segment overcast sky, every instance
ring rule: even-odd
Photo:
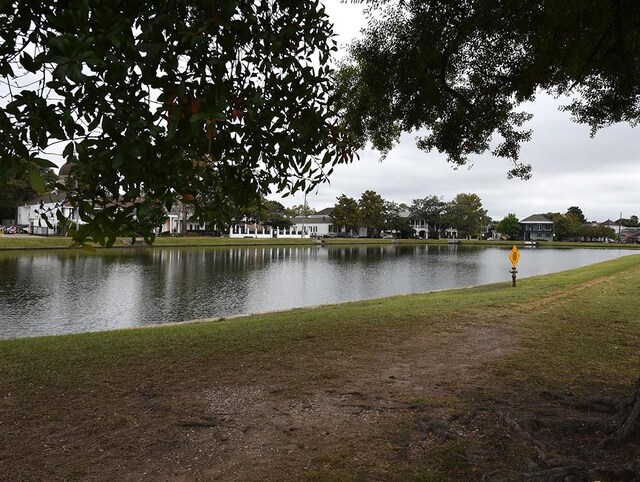
[[[473,167],[454,170],[440,153],[424,153],[415,147],[415,134],[405,134],[400,143],[382,163],[379,154],[370,150],[361,151],[360,160],[348,165],[338,166],[331,177],[330,185],[323,185],[306,198],[309,205],[319,210],[333,205],[341,193],[358,199],[364,190],[374,190],[387,200],[409,204],[414,199],[436,194],[449,202],[457,193],[475,193],[479,195],[488,214],[495,220],[499,220],[509,213],[514,213],[521,219],[532,214],[550,212],[565,212],[569,206],[580,206],[588,220],[601,221],[640,214],[640,131],[625,125],[618,125],[599,131],[594,138],[589,138],[589,127],[572,123],[568,114],[557,111],[562,102],[542,94],[532,103],[521,108],[534,114],[534,119],[525,126],[533,130],[533,139],[522,147],[521,160],[533,165],[533,178],[527,181],[507,179],[506,174],[512,165],[506,160],[494,157],[489,154],[473,158]],[[361,5],[341,4],[339,0],[324,0],[327,11],[333,21],[340,46],[349,42],[364,24]],[[287,206],[303,203],[302,195],[281,200]]]

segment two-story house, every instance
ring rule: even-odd
[[[534,214],[520,221],[524,241],[553,241],[553,222],[544,216],[539,214]]]

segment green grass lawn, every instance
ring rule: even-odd
[[[180,424],[206,409],[201,395],[220,388],[273,386],[269,408],[276,415],[290,412],[292,402],[314,394],[358,398],[355,407],[392,406],[391,414],[365,429],[341,425],[343,431],[307,457],[304,447],[320,437],[303,438],[308,426],[293,427],[289,440],[299,437],[297,445],[280,447],[287,457],[272,461],[286,480],[472,480],[506,464],[511,470],[522,470],[527,459],[535,456],[527,441],[496,416],[501,411],[540,410],[540,393],[555,393],[560,397],[593,395],[624,396],[638,376],[640,361],[640,320],[637,316],[637,294],[640,290],[640,256],[629,256],[575,270],[520,280],[517,289],[505,283],[435,293],[403,296],[224,320],[95,333],[0,341],[0,392],[4,396],[0,411],[0,462],[18,481],[49,477],[64,479],[142,477],[142,471],[173,464],[186,470],[212,470],[193,450],[216,450],[214,428],[197,432],[196,446],[186,440]],[[482,378],[445,377],[434,387],[410,386],[391,400],[369,397],[350,387],[364,376],[372,380],[366,390],[383,390],[389,379],[376,377],[399,359],[418,362],[423,356],[450,357],[451,370],[465,369],[464,346],[488,331],[511,347],[480,364]],[[563,450],[576,451],[577,443],[563,436],[546,443],[551,459]],[[227,460],[244,460],[243,448],[228,442]],[[270,420],[265,414],[262,432],[252,425],[246,443],[268,432]],[[302,462],[288,467],[285,461],[294,459],[293,449]],[[632,456],[625,450],[614,453],[617,458]],[[270,445],[285,443],[274,434]],[[181,441],[166,447],[166,440]],[[255,410],[266,410],[256,401]],[[364,420],[356,414],[353,423]]]

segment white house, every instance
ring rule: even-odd
[[[286,227],[276,228],[244,220],[237,221],[231,225],[229,232],[229,237],[234,238],[255,238],[259,239],[272,238],[297,238],[322,237],[335,232],[330,215],[333,208],[327,208],[317,213],[304,216],[297,216],[290,219],[292,224]]]
[[[48,193],[32,199],[18,207],[18,225],[23,226],[27,226],[30,233],[38,235],[50,235],[61,234],[61,229],[56,212],[60,211],[64,217],[76,223],[80,222],[75,209],[66,203],[66,198],[65,194],[59,193]]]
[[[26,226],[31,234],[42,235],[51,235],[62,234],[62,229],[59,225],[57,213],[58,211],[67,219],[77,224],[82,222],[77,214],[77,210],[68,204],[64,193],[51,192],[32,198],[21,206],[18,206],[17,218],[17,224],[21,226]],[[71,163],[65,163],[60,169],[58,175],[58,183],[66,185],[74,165]]]
[[[623,231],[627,230],[627,226],[620,224],[618,223],[620,222],[613,221],[610,219],[606,219],[608,220],[601,222],[603,223],[597,223],[599,224],[607,227],[613,229],[614,233],[617,235],[621,235]]]

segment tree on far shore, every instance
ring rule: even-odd
[[[404,215],[407,210],[408,206],[391,201],[385,201],[384,215],[385,219],[384,228],[385,230],[393,232],[396,237],[405,239],[413,237],[415,231],[409,222],[409,219]]]
[[[577,233],[581,225],[580,221],[572,214],[568,213],[564,215],[560,214],[556,214],[553,219],[555,236],[557,241],[572,241],[576,239]]]
[[[343,194],[337,198],[337,202],[334,207],[331,213],[332,224],[339,229],[343,228],[348,232],[357,232],[360,224],[360,215],[358,206],[358,202],[354,199]]]
[[[429,230],[437,233],[441,228],[441,222],[442,214],[445,212],[447,205],[440,197],[433,195],[418,199],[413,199],[410,209],[410,215],[413,219],[426,221],[429,226]],[[428,233],[426,237],[430,237]]]
[[[481,228],[482,219],[486,216],[487,212],[482,206],[481,200],[477,194],[469,193],[460,193],[448,204],[443,219],[447,226],[456,229],[460,237],[466,237],[479,236]]]
[[[639,227],[640,225],[640,221],[637,215],[633,215],[628,218],[622,218],[616,221],[616,223],[627,227]]]
[[[362,194],[360,199],[358,202],[358,206],[361,224],[367,229],[367,237],[377,237],[380,231],[384,228],[385,222],[385,200],[378,194],[374,191],[368,190]]]
[[[519,220],[515,214],[511,213],[506,216],[497,224],[496,229],[500,233],[506,235],[510,239],[514,239],[520,233],[521,229],[520,225]]]
[[[51,169],[39,167],[35,167],[39,178],[44,182],[34,188],[30,174],[25,171],[19,178],[11,179],[4,185],[0,186],[0,219],[15,219],[17,224],[17,207],[38,195],[53,190],[59,177]]]
[[[587,219],[584,214],[581,208],[580,208],[576,206],[572,206],[567,209],[567,213],[565,214],[571,215],[581,224],[585,224],[587,223]]]

